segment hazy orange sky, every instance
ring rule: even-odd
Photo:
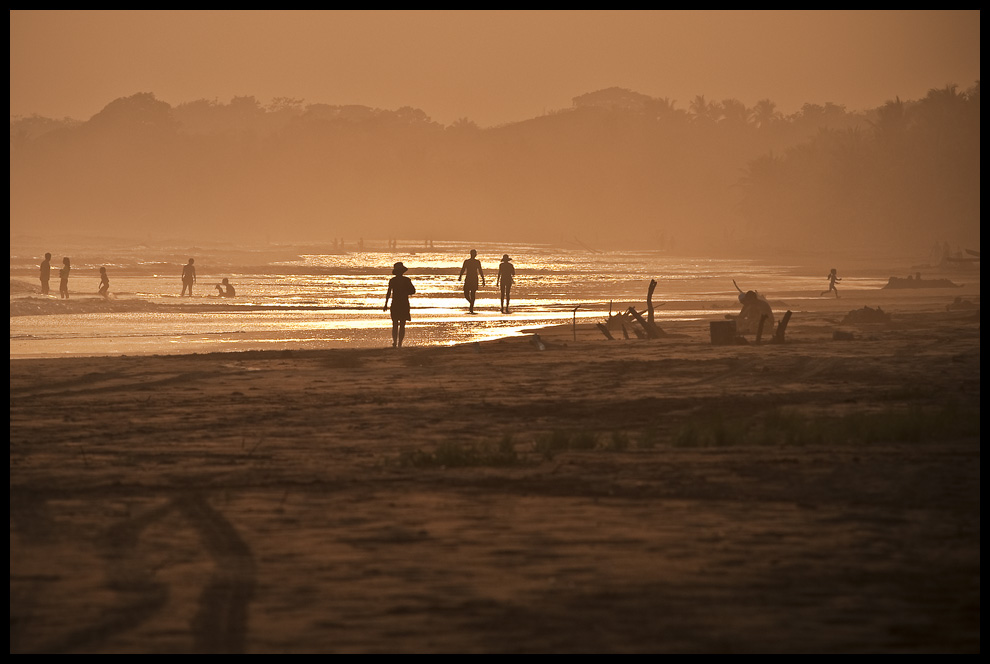
[[[386,109],[414,106],[444,125],[464,117],[486,126],[522,120],[570,106],[572,97],[613,86],[676,101],[676,108],[686,109],[697,94],[709,100],[737,99],[750,106],[767,97],[786,115],[808,103],[836,102],[851,111],[873,108],[898,95],[902,100],[922,98],[929,89],[956,83],[964,91],[980,78],[980,11],[665,11],[394,11],[191,11],[10,10],[10,114],[87,120],[114,99],[148,91],[173,106],[202,98],[228,103],[234,96],[254,96],[264,105],[276,97],[300,98],[306,103],[357,104]]]

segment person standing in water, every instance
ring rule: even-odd
[[[480,261],[476,258],[477,254],[477,250],[473,249],[470,252],[470,258],[464,260],[459,276],[459,281],[463,279],[464,283],[463,289],[465,298],[469,304],[469,313],[475,313],[474,308],[479,281],[484,287],[485,280],[482,267]]]
[[[189,258],[188,263],[183,267],[182,276],[182,291],[180,296],[185,296],[188,288],[188,295],[192,297],[192,288],[196,281],[196,272],[193,258]]]
[[[509,314],[510,293],[514,280],[515,269],[508,254],[504,254],[499,265],[496,284],[500,289],[500,299],[501,313]]]
[[[46,253],[44,259],[40,265],[40,276],[42,295],[47,295],[50,293],[50,289],[49,285],[51,268],[51,253]]]
[[[109,281],[107,271],[105,267],[100,267],[100,283],[98,293],[106,299],[109,299]]]
[[[383,311],[391,310],[392,330],[392,348],[401,348],[404,339],[406,322],[411,320],[411,309],[409,297],[416,292],[414,285],[408,277],[404,276],[407,269],[402,262],[396,262],[393,267],[392,274],[396,275],[389,280]],[[389,298],[393,301],[389,309]]]
[[[832,268],[829,275],[826,277],[829,282],[829,286],[827,290],[820,293],[820,297],[830,292],[835,292],[835,297],[838,298],[839,296],[835,283],[842,280],[837,276],[837,272],[836,268]]]
[[[69,299],[68,286],[68,281],[71,268],[70,259],[69,257],[63,257],[63,265],[59,272],[60,282],[60,299]]]

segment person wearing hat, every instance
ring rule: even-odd
[[[407,269],[402,262],[395,262],[392,271],[393,276],[389,281],[383,312],[389,310],[389,301],[391,297],[392,341],[392,346],[396,348],[401,347],[404,339],[406,322],[411,320],[409,296],[416,292],[414,285],[408,277],[404,276]]]
[[[501,313],[509,313],[510,292],[514,279],[515,269],[508,254],[504,254],[500,263],[496,280],[496,284],[500,289]]]

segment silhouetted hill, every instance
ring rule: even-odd
[[[935,238],[979,246],[979,84],[960,95],[952,85],[915,102],[892,101],[880,109],[852,113],[835,104],[807,104],[793,116],[782,117],[768,99],[749,109],[736,100],[693,100],[687,108],[616,87],[576,96],[572,107],[517,123],[482,129],[466,118],[445,127],[411,106],[389,111],[354,105],[307,104],[284,97],[265,107],[252,97],[237,97],[227,104],[198,100],[173,107],[148,92],[114,100],[86,122],[32,117],[10,122],[11,232],[160,234],[209,239],[268,238],[322,241],[344,236],[558,242],[578,237],[594,247],[624,246],[717,253],[802,248],[821,250],[876,243],[928,248]]]

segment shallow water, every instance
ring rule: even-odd
[[[787,307],[800,309],[804,300],[818,300],[831,264],[811,261],[770,263],[754,259],[714,259],[645,251],[607,252],[536,245],[439,243],[430,248],[403,243],[398,249],[347,247],[343,249],[316,245],[247,247],[221,246],[190,247],[81,243],[53,252],[53,296],[41,296],[37,275],[40,256],[35,246],[12,242],[10,356],[16,358],[85,355],[164,354],[263,349],[298,349],[340,347],[377,347],[391,345],[391,322],[382,308],[392,264],[401,259],[418,291],[412,298],[412,321],[407,325],[406,346],[447,345],[517,335],[543,325],[601,320],[633,303],[643,310],[651,278],[658,281],[653,298],[658,323],[699,319],[738,308],[736,287],[758,290],[770,299],[786,300]],[[906,274],[913,268],[908,259],[894,259],[866,269],[859,260],[839,267],[840,289],[880,289],[892,274]],[[476,248],[486,274],[486,285],[479,290],[475,315],[469,315],[457,273],[470,248]],[[501,313],[495,279],[499,258],[508,252],[517,271],[509,315]],[[199,274],[193,297],[179,297],[181,268],[192,255]],[[71,254],[70,299],[59,300],[57,270],[63,254]],[[108,302],[97,295],[100,265],[107,267],[113,299]],[[235,299],[219,298],[215,286],[225,276],[238,289]]]

